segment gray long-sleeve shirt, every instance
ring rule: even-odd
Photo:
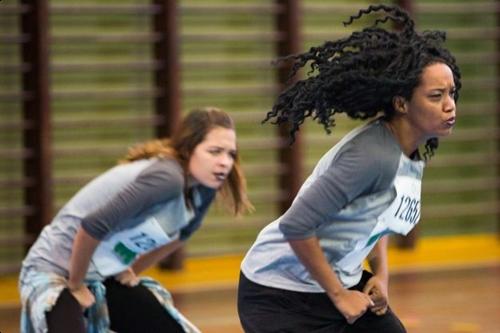
[[[52,272],[64,276],[68,276],[69,264],[74,238],[80,226],[94,238],[104,241],[115,233],[135,227],[152,217],[160,224],[165,233],[173,237],[188,238],[199,226],[215,195],[215,190],[196,184],[189,189],[192,194],[192,218],[185,220],[187,208],[184,202],[184,178],[182,169],[177,161],[170,159],[154,159],[140,160],[116,166],[93,180],[79,191],[59,212],[50,224],[45,227],[23,262],[23,269],[32,268],[46,272]],[[92,261],[86,278],[102,278]],[[172,201],[180,204],[172,205]]]
[[[324,291],[301,263],[289,245],[288,239],[303,239],[316,236],[328,261],[345,287],[350,287],[359,282],[362,270],[362,260],[356,256],[349,255],[360,250],[360,244],[374,245],[370,238],[378,239],[387,229],[376,235],[372,234],[380,221],[380,217],[396,199],[394,182],[397,175],[408,177],[416,182],[419,188],[424,166],[423,162],[411,160],[403,154],[398,143],[380,119],[352,131],[322,157],[313,171],[301,188],[290,208],[279,218],[264,228],[242,262],[242,270],[246,277],[257,283],[272,287],[297,291],[316,292]],[[418,191],[418,207],[415,204],[415,210],[419,207],[420,200]]]

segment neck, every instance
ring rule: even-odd
[[[404,154],[409,157],[417,150],[421,140],[414,135],[414,129],[406,122],[402,119],[397,117],[385,122],[385,124],[396,140],[399,144]]]
[[[199,183],[193,176],[189,175],[188,174],[187,181],[187,188],[191,188],[198,185]]]

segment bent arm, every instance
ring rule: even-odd
[[[138,259],[133,263],[132,268],[135,274],[138,275],[145,270],[150,267],[156,264],[169,255],[181,246],[184,242],[178,239],[172,242],[157,248],[138,257]]]
[[[89,234],[81,227],[80,227],[77,232],[74,239],[70,261],[68,284],[69,290],[75,290],[80,288],[83,284],[85,277],[86,276],[91,258],[100,241]]]
[[[365,294],[369,295],[375,305],[371,307],[371,311],[378,315],[382,315],[387,311],[388,301],[388,275],[387,250],[388,236],[383,236],[378,242],[371,252],[368,258],[369,265],[374,276],[368,280],[363,290]]]
[[[352,323],[365,313],[368,307],[374,304],[367,295],[357,291],[352,291],[344,288],[337,277],[335,273],[330,266],[321,248],[317,236],[304,239],[298,240],[289,240],[290,245],[302,263],[310,273],[313,278],[321,285],[337,308],[346,319],[348,323]]]
[[[317,236],[299,240],[289,240],[290,245],[301,262],[307,269],[311,275],[327,293],[330,298],[334,300],[344,288],[343,287],[335,273],[330,266],[321,248]]]
[[[388,236],[386,235],[380,239],[370,253],[368,257],[368,262],[371,270],[373,274],[379,278],[387,287],[389,277],[388,272],[387,248],[388,242]]]

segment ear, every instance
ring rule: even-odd
[[[407,101],[404,97],[400,96],[395,96],[393,99],[393,106],[394,110],[398,113],[405,114],[408,112],[408,106]]]

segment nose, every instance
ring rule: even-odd
[[[228,154],[221,154],[219,160],[218,159],[219,164],[225,168],[231,168],[233,163],[234,163],[233,158]]]
[[[448,113],[453,112],[454,112],[456,108],[455,104],[455,100],[453,96],[449,96],[449,94],[444,104],[443,109],[444,107],[444,112]]]

